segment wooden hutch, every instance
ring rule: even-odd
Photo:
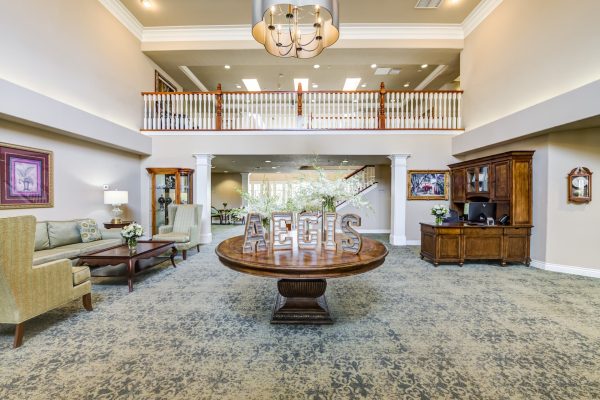
[[[193,204],[193,176],[194,170],[185,168],[146,168],[151,177],[151,191],[150,195],[151,201],[151,206],[152,234],[157,234],[159,226],[169,225],[168,205],[173,204]]]
[[[462,216],[465,204],[472,201],[496,203],[496,225],[490,226],[465,222],[447,223],[440,225],[421,223],[421,257],[431,260],[436,266],[443,262],[457,263],[462,266],[465,260],[499,260],[503,266],[508,262],[518,262],[530,265],[530,239],[532,224],[532,163],[533,151],[513,151],[449,165],[451,177],[451,207]],[[509,215],[508,225],[498,225],[498,219],[504,215]]]

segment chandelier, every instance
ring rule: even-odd
[[[279,57],[293,57],[305,59],[317,56],[326,48],[334,44],[339,39],[338,0],[253,0],[253,21],[252,34],[256,41],[263,45],[269,54]],[[278,3],[281,1],[289,1],[286,3]]]

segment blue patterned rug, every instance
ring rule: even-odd
[[[418,247],[393,247],[384,266],[363,275],[328,281],[327,298],[336,324],[329,326],[278,326],[269,324],[276,288],[274,280],[243,275],[219,265],[211,244],[178,265],[177,269],[161,265],[139,277],[131,295],[122,279],[94,279],[93,296],[95,311],[87,314],[77,301],[27,322],[23,348],[11,350],[13,326],[0,325],[0,399],[451,399],[600,399],[600,280],[559,274],[519,266],[501,267],[479,264],[434,267],[418,257]],[[240,227],[216,227],[215,242],[240,232]]]

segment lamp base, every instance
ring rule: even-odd
[[[120,218],[114,218],[110,220],[111,224],[118,224],[122,223],[122,219]]]

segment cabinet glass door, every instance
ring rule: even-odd
[[[160,226],[169,225],[168,206],[174,202],[175,198],[175,175],[169,174],[155,174],[155,186],[156,190],[155,197],[157,204],[155,204],[155,225],[157,231]]]
[[[467,169],[467,192],[472,193],[477,191],[477,179],[475,169]]]
[[[180,176],[180,184],[179,188],[180,192],[180,200],[181,204],[189,204],[190,198],[190,176],[186,174]]]
[[[489,192],[489,167],[487,166],[480,166],[482,167],[478,167],[478,192]]]

